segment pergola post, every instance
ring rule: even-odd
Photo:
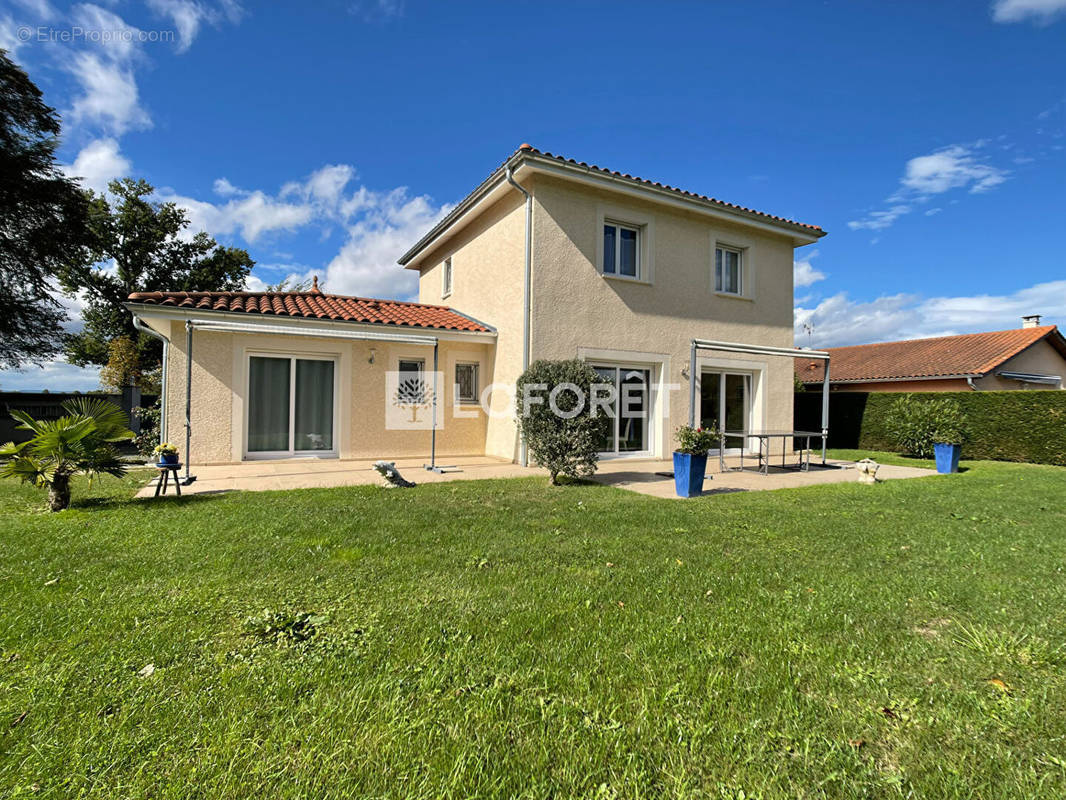
[[[694,340],[691,345],[690,354],[689,376],[690,386],[690,416],[689,423],[690,427],[695,427],[696,421],[696,376],[697,354],[697,346]]]
[[[826,457],[829,411],[830,375],[830,361],[827,357],[824,362],[824,373],[822,391],[822,464],[826,466]]]
[[[191,419],[191,391],[192,369],[193,325],[192,320],[186,320],[186,373],[185,424],[185,476],[183,480],[184,485],[189,485],[195,478],[190,475]]]

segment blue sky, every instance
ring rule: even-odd
[[[1066,0],[989,0],[925,2],[504,3],[383,1],[298,3],[171,0],[65,5],[44,0],[0,0],[0,45],[10,50],[64,117],[63,162],[95,188],[120,175],[143,176],[222,242],[246,247],[257,261],[252,287],[293,275],[319,274],[332,292],[410,298],[415,280],[393,263],[402,250],[524,141],[547,150],[822,226],[830,235],[797,253],[797,342],[821,346],[1015,327],[1024,313],[1042,313],[1049,322],[1066,324]],[[0,376],[3,389],[90,389],[97,375],[59,363]]]

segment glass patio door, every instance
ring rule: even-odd
[[[615,399],[609,410],[612,419],[610,431],[599,443],[600,454],[606,456],[644,453],[650,450],[648,421],[650,409],[650,371],[646,369],[605,366],[594,366],[604,384],[609,383],[615,387]]]
[[[747,431],[749,414],[750,375],[720,372],[703,372],[701,377],[700,400],[700,426],[707,427],[716,424],[722,431]],[[725,439],[725,455],[739,454],[745,445],[744,437],[732,436]]]
[[[334,385],[335,365],[333,359],[302,358],[279,356],[252,356],[249,360],[249,375],[247,405],[247,450],[250,457],[279,457],[297,455],[330,455],[336,452],[334,442]]]

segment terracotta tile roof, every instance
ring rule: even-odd
[[[559,162],[570,167],[663,191],[730,211],[741,215],[769,221],[776,225],[797,230],[808,236],[820,237],[826,235],[821,227],[788,219],[678,188],[659,182],[635,176],[540,150],[527,143],[523,143],[483,181],[470,192],[442,219],[435,225],[400,258],[398,263],[406,267],[413,259],[440,236],[457,220],[472,209],[478,202],[502,180],[507,167],[516,168],[523,159]]]
[[[830,382],[850,382],[954,376],[973,376],[984,375],[1028,347],[1045,337],[1066,356],[1066,342],[1055,325],[962,335],[834,348],[826,348],[830,355]],[[795,359],[796,372],[804,382],[821,382],[824,376],[823,362],[800,357]]]
[[[556,160],[563,163],[577,166],[598,173],[626,179],[645,185],[726,208],[808,230],[819,235],[824,235],[821,227],[785,218],[724,201],[708,196],[680,189],[670,185],[628,174],[540,150],[524,142],[515,153],[528,153]]]
[[[479,332],[491,332],[490,328],[448,307],[390,300],[354,297],[310,291],[306,292],[140,292],[129,295],[128,302],[176,308],[245,313],[396,326]]]

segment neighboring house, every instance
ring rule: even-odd
[[[1023,327],[1011,330],[835,348],[830,348],[830,384],[833,391],[872,392],[914,392],[987,390],[1062,389],[1066,368],[1066,340],[1055,326],[1039,326],[1039,316],[1023,317]],[[802,382],[812,387],[820,387],[825,376],[822,361],[796,358],[796,372]]]
[[[656,183],[544,153],[524,144],[402,257],[400,264],[419,273],[419,304],[345,297],[320,293],[141,293],[130,296],[129,308],[140,323],[168,340],[166,403],[167,437],[181,442],[185,423],[186,342],[192,341],[191,457],[200,463],[315,455],[360,458],[390,458],[428,455],[430,440],[426,430],[396,430],[389,422],[387,372],[415,378],[431,372],[435,352],[443,380],[436,393],[441,406],[435,445],[442,456],[485,455],[521,461],[523,454],[510,404],[516,379],[532,359],[583,358],[625,389],[629,413],[618,417],[603,449],[604,457],[667,457],[673,448],[673,430],[693,417],[734,430],[791,429],[793,402],[793,250],[825,235],[820,229]],[[727,343],[723,349],[695,351],[695,339]],[[692,360],[696,365],[696,387],[689,384]]]

